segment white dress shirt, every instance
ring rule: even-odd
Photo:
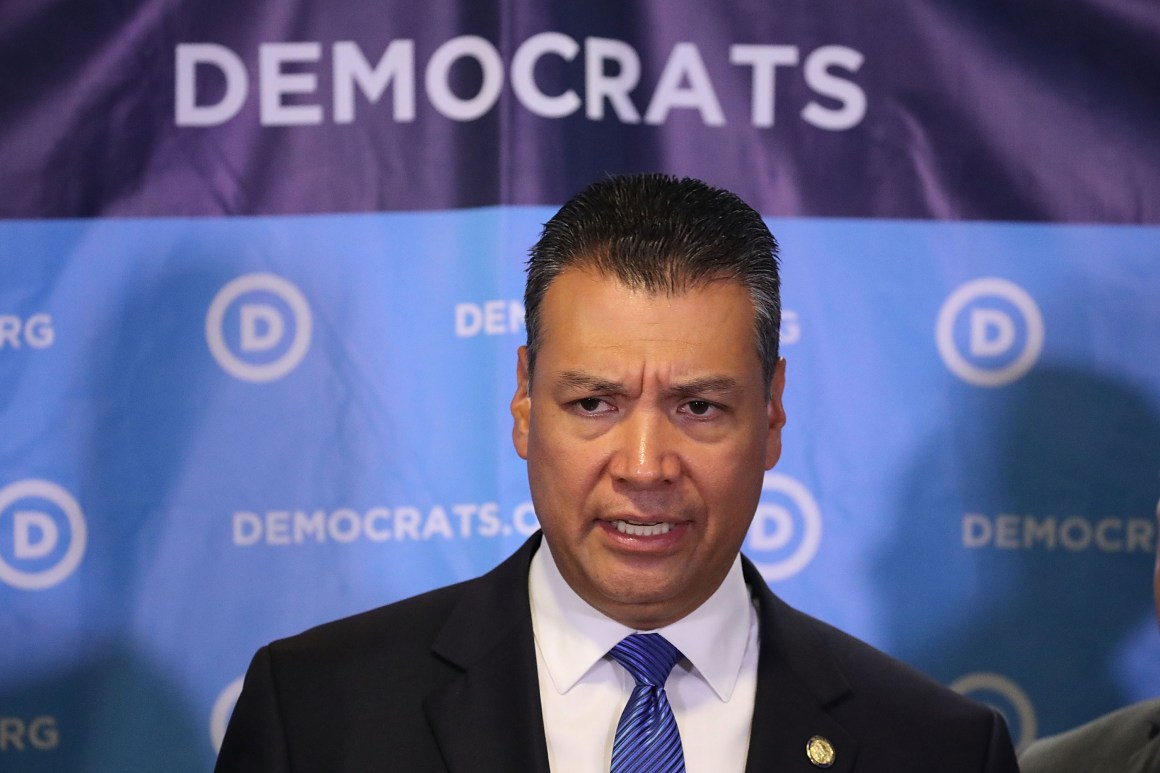
[[[544,540],[531,561],[529,587],[540,693],[550,767],[558,773],[608,773],[616,727],[635,683],[631,675],[606,654],[618,641],[635,631],[603,615],[578,596],[561,575]],[[716,592],[702,605],[680,621],[656,630],[683,653],[666,682],[666,692],[679,729],[688,773],[741,773],[745,767],[755,698],[758,654],[758,616],[743,578],[739,557]]]

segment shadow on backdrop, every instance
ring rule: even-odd
[[[90,539],[81,568],[69,581],[80,584],[71,630],[83,632],[67,645],[74,655],[65,668],[28,681],[0,696],[0,708],[21,717],[54,716],[58,733],[56,748],[39,750],[27,742],[22,752],[6,752],[0,762],[5,771],[116,773],[133,770],[191,773],[212,767],[213,750],[209,741],[209,717],[198,717],[193,699],[150,651],[149,635],[157,620],[156,599],[181,581],[158,562],[157,549],[175,516],[169,509],[187,459],[192,429],[204,411],[202,382],[206,373],[204,333],[205,300],[222,281],[210,271],[194,272],[165,265],[165,255],[157,255],[158,266],[137,276],[91,341],[80,406],[81,426],[71,428],[78,450],[78,489],[83,492]],[[182,610],[160,610],[161,617],[180,617]],[[197,626],[199,621],[189,618],[184,625]]]
[[[88,650],[84,658],[51,678],[36,680],[0,696],[0,707],[25,719],[20,748],[7,748],[1,759],[5,773],[55,773],[59,771],[81,771],[97,773],[120,771],[172,771],[176,773],[204,772],[212,766],[206,722],[198,723],[190,714],[187,698],[164,670],[130,646],[112,643]],[[51,725],[33,726],[37,718],[51,717]],[[50,715],[43,712],[46,706],[55,707]]]
[[[1042,367],[1003,390],[963,390],[947,399],[950,412],[940,430],[920,447],[900,488],[899,528],[876,561],[876,572],[887,592],[888,627],[900,637],[889,645],[892,652],[948,685],[968,674],[990,672],[1012,678],[1030,699],[1036,720],[1025,724],[1010,696],[970,693],[1004,712],[1017,745],[1071,727],[1133,700],[1115,680],[1114,660],[1124,640],[1146,619],[1155,619],[1151,582],[1156,541],[1155,513],[1160,465],[1160,422],[1145,398],[1131,387],[1101,375],[1064,367]]]

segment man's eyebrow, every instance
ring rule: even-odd
[[[668,391],[676,397],[695,397],[701,395],[730,393],[738,391],[741,387],[737,379],[729,376],[709,376],[688,381],[673,385]]]
[[[575,390],[588,392],[621,394],[626,391],[623,385],[617,382],[578,371],[565,371],[560,375],[559,383],[564,386]]]

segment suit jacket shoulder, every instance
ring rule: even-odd
[[[996,712],[956,693],[910,667],[846,633],[788,606],[770,591],[753,565],[744,561],[745,576],[759,602],[761,650],[749,770],[815,770],[803,751],[809,738],[820,735],[830,743],[836,755],[831,771],[858,771],[862,773],[900,773],[938,770],[942,773],[1015,773],[1018,769],[1005,723]],[[799,763],[800,767],[785,768],[786,759]]]
[[[1160,698],[1129,706],[1105,715],[1075,729],[1036,741],[1021,754],[1019,760],[1023,773],[1101,773],[1106,770],[1121,773],[1142,773],[1160,770]]]
[[[526,588],[528,565],[538,541],[534,539],[485,576],[443,588],[318,627],[261,648],[252,661],[218,758],[218,772],[345,771],[547,770],[529,606]]]

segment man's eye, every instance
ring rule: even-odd
[[[693,400],[686,404],[687,411],[696,416],[707,416],[716,406],[709,402],[701,400]]]
[[[602,407],[603,403],[602,399],[589,397],[591,398],[583,398],[576,403],[581,410],[587,413],[595,413]]]

